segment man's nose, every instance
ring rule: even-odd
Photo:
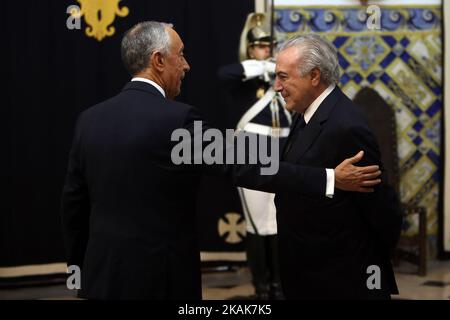
[[[183,67],[184,72],[188,72],[190,69],[190,67],[186,59],[184,59],[184,69]]]
[[[274,90],[277,92],[281,92],[282,91],[282,87],[281,85],[278,77],[276,77],[275,80],[274,86]]]

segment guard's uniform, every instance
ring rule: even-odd
[[[274,194],[242,188],[238,189],[246,221],[247,236],[246,240],[247,248],[247,257],[252,274],[253,282],[257,296],[262,299],[266,297],[279,298],[281,294],[278,265],[276,236],[277,232],[276,217],[276,209],[274,203]],[[228,93],[226,103],[232,115],[239,111],[240,117],[234,117],[239,128],[255,134],[279,138],[279,148],[278,152],[280,156],[285,141],[288,137],[291,120],[291,116],[280,102],[281,97],[277,96],[256,113],[250,110],[270,89],[270,84],[267,80],[267,75],[261,75],[247,80],[243,62],[224,66],[220,68],[219,75]]]

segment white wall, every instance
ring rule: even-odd
[[[450,125],[450,41],[445,41],[445,40],[450,38],[448,36],[444,39],[444,117],[445,115],[444,122],[445,124],[443,129],[445,137],[445,158],[444,169],[445,173],[444,180],[444,245],[444,250],[450,252],[450,130],[446,130]],[[444,34],[448,34],[450,31],[450,0],[444,0]]]

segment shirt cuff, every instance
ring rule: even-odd
[[[334,169],[326,169],[327,180],[326,187],[326,197],[331,198],[333,198],[334,194],[335,184],[335,174]]]

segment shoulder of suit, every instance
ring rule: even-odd
[[[164,108],[169,112],[171,112],[179,114],[185,116],[189,114],[196,113],[198,113],[198,109],[193,106],[190,105],[185,103],[173,100],[166,99]]]
[[[93,114],[102,110],[105,108],[107,108],[110,103],[116,99],[117,95],[116,95],[98,103],[88,108],[81,112],[79,118],[88,118]]]
[[[183,124],[192,120],[201,120],[200,114],[196,108],[188,104],[155,96],[155,99],[151,98],[158,107],[159,112],[163,112],[164,114]],[[119,94],[101,102],[81,112],[78,118],[78,123],[88,123],[97,118],[115,104],[121,104],[121,94]],[[148,107],[153,108],[150,104]],[[147,102],[141,102],[144,103],[148,103],[148,99]]]
[[[356,127],[367,127],[367,122],[361,110],[349,97],[344,94],[342,94],[337,102],[335,107],[332,112],[331,121],[335,123],[339,127],[342,129],[348,129]]]

